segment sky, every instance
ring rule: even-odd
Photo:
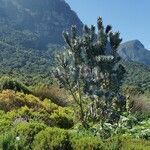
[[[118,31],[120,32],[124,42],[137,39],[141,41],[144,45],[146,48],[150,50],[150,0],[66,0],[66,1],[77,14],[83,23],[89,25],[96,25],[97,18],[100,16],[102,17],[105,25],[109,24],[112,25],[114,31]]]

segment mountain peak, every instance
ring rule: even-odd
[[[135,40],[128,41],[122,44],[121,45],[121,46],[132,47],[133,47],[137,49],[138,48],[144,48],[144,46],[139,40],[135,39]]]
[[[133,41],[129,41],[124,43],[119,46],[118,51],[121,57],[127,60],[134,61],[145,64],[146,65],[150,65],[150,59],[149,61],[150,55],[150,51],[146,49],[145,48],[143,44],[138,40],[131,40]]]

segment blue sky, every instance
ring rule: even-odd
[[[79,17],[82,21],[85,24],[92,25],[90,24],[96,25],[96,21],[99,15],[103,18],[104,24],[110,24],[112,25],[114,30],[116,31],[120,31],[122,37],[124,42],[130,40],[138,39],[139,40],[144,44],[146,48],[150,49],[150,0],[66,0],[70,5],[73,10],[77,13]]]

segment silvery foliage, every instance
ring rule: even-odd
[[[57,79],[62,87],[64,87],[71,92],[76,102],[81,108],[84,113],[84,119],[90,119],[93,121],[98,121],[100,120],[114,122],[119,118],[120,114],[123,110],[125,102],[125,98],[119,93],[119,89],[122,83],[125,73],[125,68],[121,65],[115,65],[119,62],[120,58],[117,53],[117,49],[121,41],[120,36],[118,32],[114,33],[111,31],[111,27],[109,24],[105,29],[101,18],[99,18],[97,23],[98,27],[98,34],[95,33],[95,27],[93,26],[90,28],[85,25],[83,31],[83,35],[80,37],[77,36],[77,30],[74,25],[71,30],[71,35],[65,32],[63,34],[65,41],[67,45],[64,52],[57,56],[57,63],[58,67],[55,70],[54,74]],[[78,96],[75,94],[78,93]]]

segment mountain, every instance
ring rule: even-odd
[[[123,60],[121,60],[121,63],[125,68],[127,72],[126,78],[124,84],[129,85],[133,85],[144,91],[150,91],[150,67],[143,64],[131,61]]]
[[[34,42],[30,42],[30,46],[31,44],[33,48],[40,48],[42,49],[46,47],[48,43],[55,44],[63,44],[62,33],[63,30],[70,30],[71,25],[76,25],[80,33],[83,25],[82,23],[74,11],[72,11],[69,5],[63,0],[10,0],[0,0],[0,27],[3,27],[3,32],[0,32],[0,36],[2,34],[7,37],[13,34],[15,34],[15,32],[21,32],[19,36],[20,37],[25,33],[29,34],[34,36],[35,41]],[[4,30],[5,28],[5,32],[10,31],[9,33],[5,34],[4,35]]]
[[[80,34],[82,29],[83,25],[77,15],[64,0],[4,0],[0,0],[0,69],[0,75],[4,74],[9,75],[15,74],[15,76],[19,76],[31,75],[35,74],[36,76],[42,74],[50,74],[50,68],[54,61],[54,54],[60,49],[63,44],[63,40],[62,35],[63,30],[67,30],[70,31],[71,25],[76,25]]]
[[[150,66],[150,51],[146,49],[142,43],[138,40],[131,40],[133,41],[129,41],[124,43],[119,46],[118,51],[121,57],[125,59],[125,60],[132,61],[144,64],[148,66]]]
[[[72,24],[76,25],[79,30],[80,34],[83,26],[82,23],[76,14],[64,0],[43,0],[23,0],[0,0],[0,69],[0,76],[9,76],[20,80],[24,83],[28,85],[34,84],[36,82],[46,82],[50,81],[51,67],[54,61],[54,54],[61,50],[61,46],[63,45],[62,30],[69,30]],[[126,42],[119,47],[119,54],[126,60],[131,60],[122,62],[126,68],[128,72],[128,76],[125,82],[128,84],[133,84],[142,87],[142,89],[147,89],[150,84],[150,69],[147,67],[138,63],[132,62],[135,61],[146,64],[150,64],[149,61],[149,53],[139,41],[135,40],[135,41]]]

